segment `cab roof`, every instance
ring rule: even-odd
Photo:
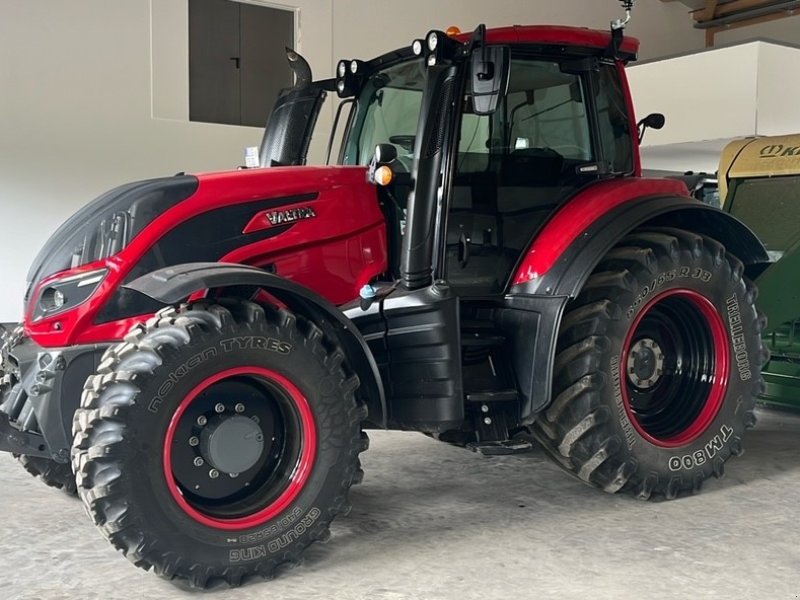
[[[553,45],[603,49],[608,48],[612,42],[612,36],[611,32],[578,27],[538,25],[513,25],[515,26],[487,29],[486,35],[488,44],[526,45]],[[640,44],[639,39],[625,36],[619,50],[630,58],[634,58],[638,52]],[[471,32],[465,32],[455,38],[462,42],[468,42],[471,36]]]

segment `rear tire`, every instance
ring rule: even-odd
[[[369,444],[359,425],[366,417],[366,407],[354,399],[359,380],[346,367],[344,354],[315,325],[288,312],[245,302],[220,300],[217,305],[165,310],[132,332],[123,343],[109,349],[96,374],[88,380],[74,423],[73,462],[80,496],[93,519],[107,539],[136,565],[195,589],[238,585],[251,578],[271,578],[281,564],[296,564],[309,543],[329,537],[329,524],[338,514],[349,511],[348,489],[362,477],[357,457]]]
[[[535,437],[558,464],[584,482],[611,493],[622,492],[646,499],[660,495],[670,500],[687,491],[697,492],[710,476],[722,477],[726,460],[743,452],[742,435],[756,423],[753,408],[762,387],[760,368],[767,357],[759,336],[764,324],[755,307],[756,290],[743,276],[742,264],[713,239],[682,230],[662,228],[632,233],[603,259],[563,318],[555,360],[553,401],[534,426]]]

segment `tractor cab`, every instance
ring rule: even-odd
[[[316,117],[327,93],[335,91],[341,99],[328,149],[328,161],[346,166],[385,167],[379,198],[387,219],[391,278],[402,279],[404,268],[412,287],[440,278],[467,295],[501,294],[507,287],[514,269],[533,236],[555,209],[579,190],[602,179],[638,174],[634,139],[636,129],[622,73],[626,61],[634,58],[638,42],[627,38],[614,49],[612,37],[574,28],[518,27],[488,31],[481,26],[471,35],[433,31],[410,46],[369,61],[343,60],[338,63],[336,79],[309,84],[310,75],[298,75],[300,86],[281,97],[264,136],[261,152],[262,166],[304,164]],[[413,228],[408,243],[415,256],[403,253],[412,196],[420,232]],[[443,223],[435,230],[436,242],[418,256],[418,234],[433,242],[434,224],[440,214]],[[376,158],[376,148],[381,148],[386,165]]]
[[[531,250],[531,241],[562,205],[599,182],[640,174],[636,150],[636,128],[624,77],[624,64],[635,56],[639,43],[616,32],[605,34],[567,27],[514,27],[487,31],[482,25],[470,35],[432,31],[409,46],[370,61],[340,60],[334,80],[302,85],[280,99],[261,150],[262,165],[303,164],[306,155],[286,155],[288,148],[303,153],[326,92],[335,92],[340,99],[327,159],[344,167],[367,167],[385,217],[388,242],[388,271],[362,290],[362,299],[342,308],[366,336],[386,386],[393,390],[387,420],[391,425],[457,437],[465,423],[480,430],[476,443],[493,444],[508,441],[513,427],[544,404],[548,395],[537,389],[548,379],[549,360],[543,360],[537,374],[521,365],[550,350],[548,345],[511,349],[508,332],[522,329],[532,340],[538,335],[551,336],[568,297],[557,292],[520,308],[518,296],[506,297]],[[282,134],[297,140],[302,131],[306,143],[284,144]],[[310,81],[306,73],[298,81]]]

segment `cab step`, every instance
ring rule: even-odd
[[[469,443],[465,446],[472,451],[487,456],[491,456],[510,455],[527,453],[533,450],[533,446],[532,442],[521,439],[510,439],[512,440],[493,441],[477,442]]]

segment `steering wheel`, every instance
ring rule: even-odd
[[[568,156],[565,152],[569,152],[570,150],[578,152],[574,156],[573,154],[573,158],[578,158],[583,159],[586,153],[586,148],[576,145],[568,144],[563,145],[556,145],[548,146],[548,148],[557,152],[563,156]]]
[[[393,135],[395,136],[390,136],[389,141],[393,144],[399,146],[408,152],[412,152],[414,148],[416,137],[415,135]]]

